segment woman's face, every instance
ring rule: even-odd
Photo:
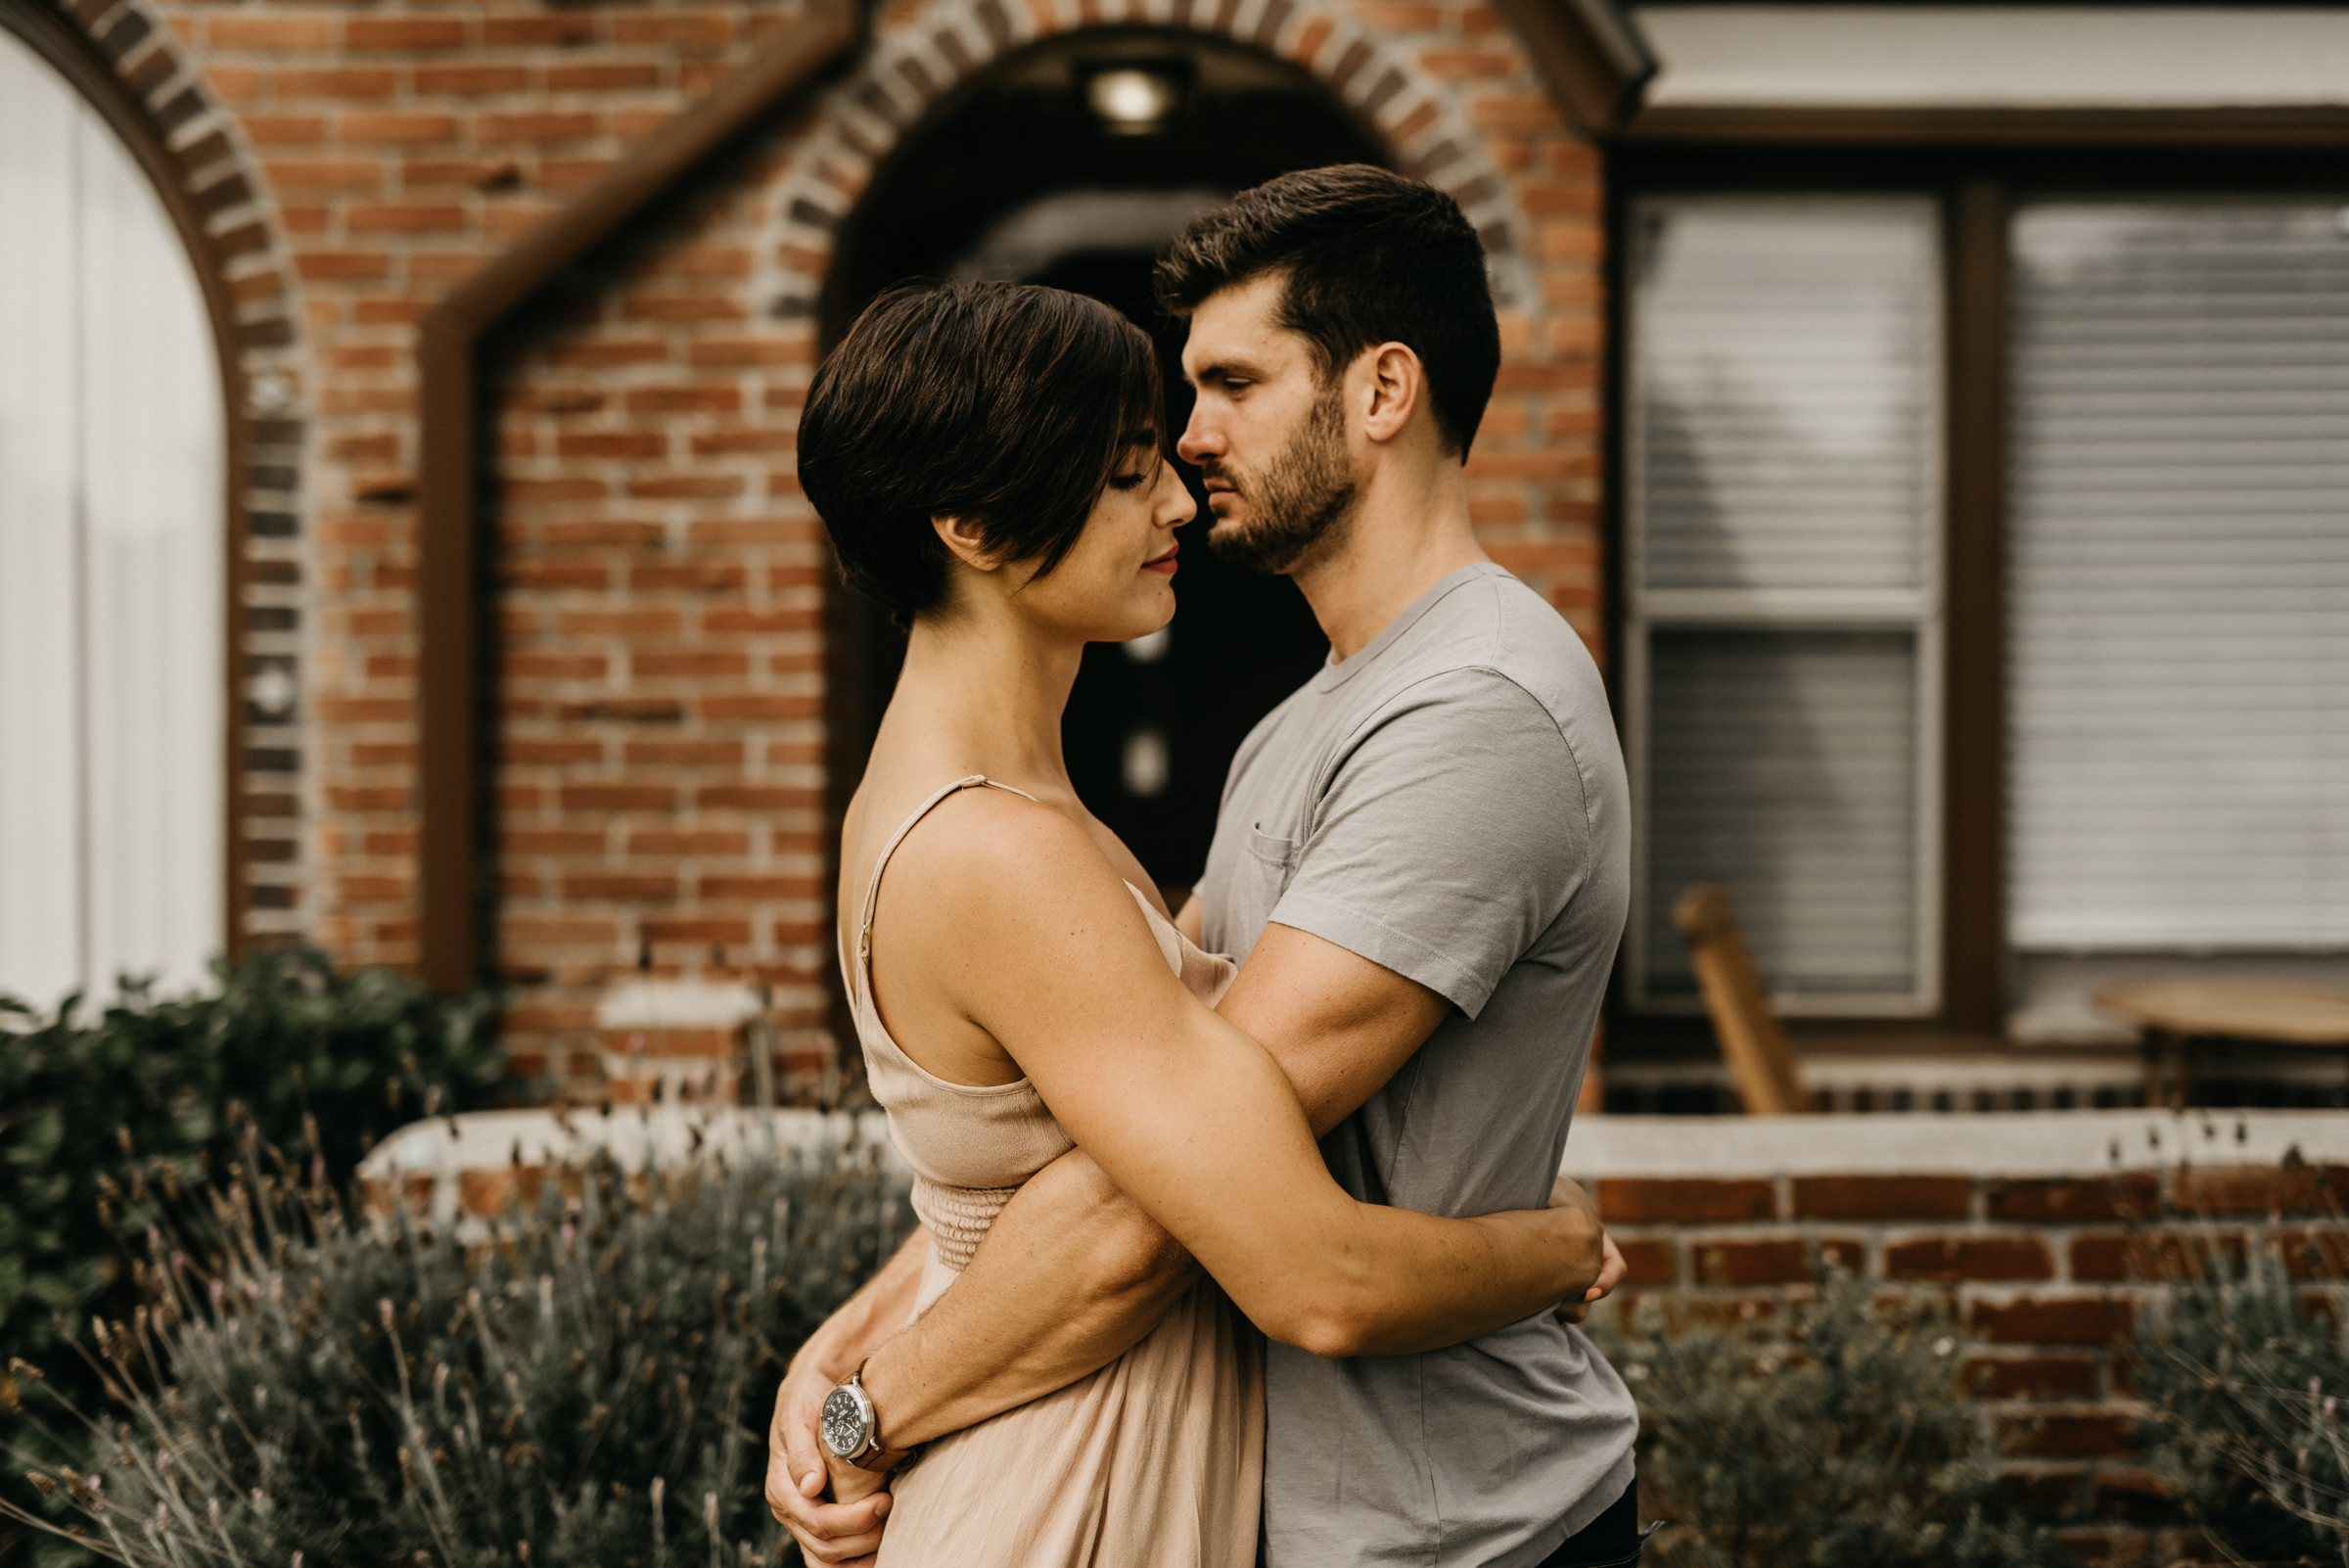
[[[1049,574],[1029,578],[1010,601],[1024,615],[1038,619],[1062,633],[1086,642],[1124,642],[1160,629],[1173,618],[1176,548],[1174,530],[1195,516],[1195,503],[1155,441],[1129,447],[1093,506],[1078,542]]]

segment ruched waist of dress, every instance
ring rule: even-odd
[[[912,1207],[931,1231],[933,1246],[942,1263],[956,1272],[963,1271],[1004,1206],[1020,1188],[973,1188],[950,1186],[916,1176],[911,1192]]]

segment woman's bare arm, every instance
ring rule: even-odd
[[[1599,1273],[1601,1237],[1594,1216],[1574,1208],[1448,1220],[1356,1202],[1329,1177],[1294,1090],[1263,1047],[1194,1000],[1168,969],[1128,890],[1079,828],[1054,812],[1022,802],[971,800],[964,815],[985,811],[986,824],[931,836],[884,891],[881,991],[888,1001],[889,974],[912,975],[1010,1052],[1067,1130],[1116,1186],[1170,1231],[1267,1334],[1321,1355],[1405,1354],[1473,1338],[1581,1293]]]
[[[924,1317],[874,1354],[866,1380],[898,1442],[922,1444],[1042,1396],[1105,1365],[1141,1339],[1199,1273],[1196,1263],[1167,1231],[1114,1185],[1082,1150],[1072,1150],[1025,1184],[1000,1214],[970,1266]],[[1275,925],[1265,932],[1220,1009],[1265,1046],[1280,1066],[1317,1137],[1332,1129],[1393,1076],[1450,1012],[1450,1004],[1426,987],[1301,931]],[[819,1463],[810,1438],[794,1458],[800,1473]],[[811,1412],[824,1391],[811,1382],[800,1398]],[[1553,1202],[1589,1203],[1570,1183]],[[1184,905],[1183,918],[1197,924],[1196,898]]]

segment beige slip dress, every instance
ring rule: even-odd
[[[880,1568],[1245,1568],[1256,1562],[1263,1464],[1264,1406],[1261,1339],[1211,1279],[1185,1292],[1144,1340],[1105,1367],[1046,1396],[931,1444],[892,1487],[896,1498],[879,1553]],[[893,1140],[915,1174],[911,1202],[933,1236],[914,1314],[917,1317],[954,1281],[1016,1188],[1073,1145],[1028,1079],[990,1087],[956,1084],[926,1072],[893,1041],[871,993],[871,933],[880,881],[897,847],[936,805],[965,788],[991,787],[1034,798],[975,774],[934,793],[892,836],[875,861],[862,901],[853,960],[843,964],[872,1092],[888,1112]],[[1231,982],[1232,960],[1201,951],[1129,884],[1168,963],[1192,993],[1212,1008]]]

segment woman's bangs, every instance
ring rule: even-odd
[[[1167,427],[1164,385],[1155,346],[1140,328],[1121,317],[1119,322],[1124,348],[1119,387],[1119,429],[1125,433],[1119,457],[1138,446],[1153,446],[1163,455],[1173,455]]]

